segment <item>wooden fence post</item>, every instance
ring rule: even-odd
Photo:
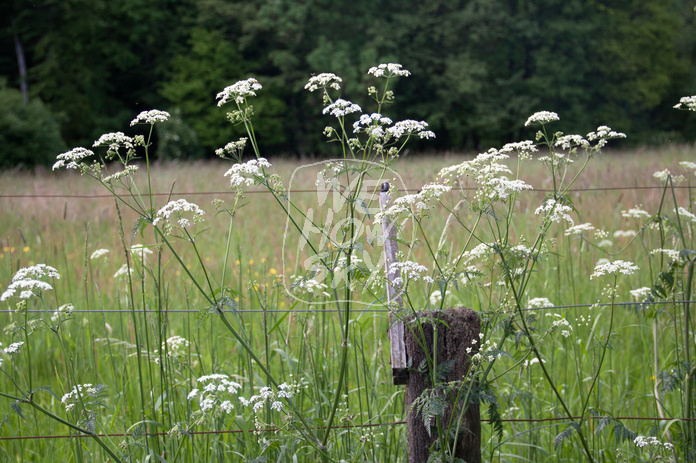
[[[392,268],[393,263],[398,262],[397,251],[396,231],[388,216],[383,216],[382,223],[385,258],[385,270],[387,277],[387,301],[389,306],[402,306],[401,292],[401,285],[395,280],[401,276],[398,267]],[[390,322],[389,334],[391,351],[391,362],[393,378],[393,383],[397,385],[406,384],[409,376],[407,364],[403,321],[395,320],[390,308],[389,318]],[[385,211],[390,205],[389,182],[383,182],[380,194],[380,208]]]
[[[427,374],[419,374],[413,371],[426,362],[426,357],[421,343],[424,343],[431,356],[434,351],[434,332],[432,320],[439,320],[437,342],[437,365],[443,368],[447,362],[451,362],[445,381],[461,381],[466,378],[470,366],[471,356],[478,352],[480,327],[478,314],[470,308],[449,308],[439,312],[420,312],[419,317],[428,316],[429,322],[421,321],[422,335],[417,332],[415,337],[410,330],[406,330],[406,350],[412,369],[405,391],[405,404],[408,411],[407,422],[407,431],[409,455],[409,463],[424,463],[428,460],[430,448],[437,438],[437,433],[434,418],[430,424],[430,434],[426,428],[422,416],[412,405],[426,389],[432,389],[431,382]],[[454,403],[457,399],[457,391],[451,392],[446,398],[448,404],[441,420],[445,427],[454,413],[453,429],[457,429],[457,421],[461,418],[458,428],[457,443],[452,455],[468,463],[481,463],[481,433],[480,410],[478,403],[464,404],[465,388],[455,408]],[[464,406],[468,407],[461,417],[461,411]],[[451,446],[451,439],[445,438],[446,443]],[[466,348],[471,348],[470,353],[466,352]],[[437,394],[445,394],[440,389]],[[414,318],[411,323],[417,323]]]
[[[407,428],[409,463],[426,463],[430,454],[430,448],[437,438],[435,423],[431,423],[430,433],[426,427],[421,414],[412,406],[425,390],[431,388],[427,376],[413,371],[409,374],[408,365],[414,370],[425,363],[426,356],[422,346],[434,353],[434,329],[431,320],[439,320],[437,342],[437,365],[450,364],[445,381],[461,381],[466,377],[470,367],[471,356],[477,353],[480,345],[480,325],[478,315],[470,308],[453,308],[439,312],[419,313],[417,317],[412,317],[407,323],[417,323],[416,319],[427,315],[428,322],[421,322],[422,330],[415,330],[424,338],[416,339],[401,320],[396,320],[390,311],[390,327],[389,332],[393,381],[395,385],[406,384],[405,395],[405,406],[408,411]],[[468,463],[481,463],[481,436],[480,409],[478,404],[470,403],[461,417],[461,411],[464,404],[460,401],[455,408],[454,404],[455,392],[446,398],[450,403],[442,418],[442,423],[449,423],[454,413],[455,428],[460,419],[454,456]],[[387,301],[389,306],[402,306],[401,287],[397,279],[401,276],[398,267],[391,268],[397,261],[397,245],[395,229],[388,216],[384,216],[382,221],[387,282]],[[380,195],[380,206],[383,211],[390,206],[389,183],[384,181]]]

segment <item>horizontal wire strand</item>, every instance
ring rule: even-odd
[[[588,308],[604,306],[633,307],[641,308],[641,306],[660,305],[691,303],[696,303],[696,299],[687,301],[661,301],[639,302],[625,302],[582,304],[551,306],[552,307],[525,308],[521,311],[540,311],[560,309],[579,308]],[[237,310],[230,309],[221,311],[224,313],[325,313],[336,312],[336,309],[275,309],[271,310],[255,309],[241,309]],[[73,309],[72,313],[132,313],[132,309]],[[202,309],[169,309],[160,311],[154,310],[137,310],[138,313],[156,313],[160,312],[173,313],[198,313]],[[366,308],[355,312],[373,312],[380,313],[389,312],[389,309]],[[48,311],[39,309],[27,309],[26,313],[43,313]],[[0,310],[0,314],[13,314],[17,312],[9,309],[7,310]],[[505,311],[502,313],[513,313],[513,311]],[[491,311],[484,311],[483,313],[494,313]]]
[[[670,418],[635,416],[586,416],[584,417],[574,416],[570,418],[566,417],[532,418],[524,419],[502,419],[501,422],[518,423],[559,422],[582,419],[585,420],[593,420],[609,418],[614,420],[635,421],[696,421],[696,418]],[[96,434],[52,435],[18,436],[10,436],[0,437],[0,441],[5,440],[55,439],[68,438],[114,437],[141,436],[161,436],[170,434],[166,432],[159,432],[157,433],[148,433],[138,434],[118,433]],[[394,421],[396,422],[335,426],[330,429],[343,429],[366,428],[389,426],[398,426],[407,424],[407,421]],[[244,430],[219,430],[215,431],[191,431],[181,434],[194,435],[206,435],[235,434],[244,433]],[[283,428],[265,428],[267,429],[255,430],[252,432],[278,432],[283,430]],[[490,419],[481,419],[481,422],[490,422]],[[324,427],[312,427],[312,429],[327,429]]]

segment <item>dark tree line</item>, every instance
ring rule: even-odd
[[[159,157],[202,157],[237,136],[214,97],[225,86],[253,75],[265,86],[254,103],[258,133],[267,152],[330,155],[321,133],[328,120],[321,116],[321,100],[302,89],[311,73],[334,72],[344,79],[343,95],[369,111],[367,68],[383,62],[398,62],[414,74],[397,82],[397,99],[388,112],[393,119],[409,118],[427,120],[439,138],[427,145],[429,149],[481,149],[530,135],[523,125],[527,115],[540,110],[556,111],[561,117],[560,130],[588,132],[601,123],[627,133],[633,143],[684,142],[696,138],[694,119],[671,108],[682,96],[696,94],[693,2],[680,0],[355,0],[346,3],[329,0],[277,0],[255,1],[210,0],[5,0],[0,7],[0,165],[47,163],[65,146],[87,146],[102,133],[123,130],[138,111],[155,108],[169,111],[174,117],[158,134]]]

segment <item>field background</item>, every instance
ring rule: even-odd
[[[58,305],[71,301],[77,310],[68,326],[69,348],[82,381],[108,385],[109,403],[102,418],[103,432],[124,433],[140,418],[136,403],[138,376],[134,350],[129,346],[137,329],[127,309],[123,284],[112,276],[124,262],[114,201],[96,183],[71,172],[19,171],[0,172],[0,292],[6,288],[17,269],[40,262],[56,267],[62,276],[49,298]],[[240,291],[237,324],[246,328],[250,340],[281,376],[312,371],[311,384],[300,403],[305,407],[329,399],[321,395],[336,379],[330,368],[337,362],[335,313],[310,313],[305,306],[293,314],[283,311],[293,304],[276,283],[280,275],[295,270],[283,266],[281,253],[285,216],[268,194],[249,192],[246,206],[236,214],[229,284]],[[541,263],[529,297],[547,297],[556,305],[591,304],[601,296],[602,284],[588,278],[599,258],[620,259],[636,262],[643,270],[621,282],[620,301],[631,302],[628,290],[651,285],[655,274],[639,241],[611,238],[615,230],[637,229],[637,225],[621,217],[621,211],[638,205],[654,214],[663,193],[652,173],[669,168],[674,175],[682,172],[677,162],[693,159],[693,146],[667,146],[661,149],[607,151],[592,161],[570,195],[578,211],[575,224],[589,222],[608,231],[613,244],[604,250],[563,235],[563,227],[552,228],[555,258]],[[168,312],[157,319],[141,314],[151,326],[149,352],[156,350],[159,340],[177,334],[191,340],[187,374],[168,375],[167,395],[158,387],[156,372],[148,375],[149,406],[168,428],[191,412],[184,398],[196,375],[219,371],[240,375],[248,392],[265,382],[233,339],[212,319],[196,330],[195,316],[202,303],[182,275],[179,264],[164,251],[163,268],[169,278],[163,294]],[[658,417],[654,395],[653,317],[659,334],[659,364],[665,369],[677,359],[673,307],[663,316],[656,310],[635,313],[624,308],[617,309],[614,330],[616,334],[592,405],[615,416]],[[404,418],[402,387],[391,385],[386,313],[378,310],[354,313],[353,352],[346,409],[341,425],[400,423]],[[224,215],[215,216],[211,201],[217,198],[231,200],[223,174],[230,166],[219,162],[167,162],[153,165],[153,190],[197,203],[207,212],[208,230],[198,238],[203,257],[212,275],[220,275],[229,222]],[[553,438],[566,428],[560,422],[506,422],[502,444],[484,424],[484,461],[574,461],[582,456],[577,445],[566,443],[554,451]],[[562,309],[569,320],[585,316],[596,321],[588,326],[578,324],[573,340],[558,339],[543,346],[548,365],[571,404],[597,362],[591,347],[582,344],[592,331],[605,329],[606,315],[582,307]],[[505,419],[546,418],[558,416],[554,399],[533,367],[501,377],[497,391]],[[389,424],[377,428],[356,428],[350,432],[363,437],[353,442],[341,430],[336,433],[336,443],[357,452],[356,461],[388,461],[404,459],[405,425]],[[34,334],[32,349],[36,354],[35,384],[50,385],[59,397],[68,390],[63,372],[67,367],[48,329]],[[0,452],[7,461],[42,461],[39,456],[53,455],[54,461],[77,461],[72,439],[4,440]],[[529,162],[520,176],[536,189],[521,194],[515,213],[517,236],[535,236],[534,213],[550,186],[550,178],[538,162]],[[412,191],[432,180],[439,169],[473,157],[464,153],[401,157],[393,167]],[[27,412],[23,420],[11,412],[9,400],[2,400],[0,410],[8,418],[0,430],[0,437],[11,437],[67,434],[67,429]],[[593,447],[603,461],[616,461],[616,448],[627,446],[608,431],[591,435]],[[637,433],[663,435],[666,423],[639,420],[622,422]],[[487,307],[475,294],[464,290],[456,293],[452,303],[469,306],[485,314]],[[280,174],[286,184],[299,161],[276,159],[271,172]],[[664,404],[669,416],[681,416],[680,396],[671,395]],[[106,261],[89,261],[89,255],[100,247],[111,250]],[[224,436],[231,447],[252,448],[246,438]],[[435,210],[429,223],[434,233],[441,228],[445,215]],[[99,448],[83,438],[84,455],[103,457]],[[679,204],[689,208],[689,189],[677,189]],[[304,175],[294,187],[314,188],[312,175]],[[60,412],[60,402],[46,393],[45,406]],[[125,213],[123,221],[128,241],[134,218]],[[16,320],[16,315],[4,310],[0,327]],[[151,231],[135,238],[134,243],[151,244]],[[10,365],[19,376],[26,374],[20,359]],[[0,391],[13,389],[6,376],[0,377]],[[304,207],[312,207],[316,196],[307,192]],[[141,309],[152,304],[148,296],[137,303]],[[168,399],[173,403],[165,413],[160,408]],[[550,323],[540,316],[539,331]],[[4,347],[13,341],[0,334]],[[160,206],[166,202],[166,195],[156,198]],[[268,312],[243,312],[265,308]]]

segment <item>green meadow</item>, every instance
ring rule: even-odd
[[[1,346],[25,340],[20,354],[2,353],[0,452],[2,461],[113,461],[115,455],[125,461],[314,461],[328,454],[328,461],[407,461],[403,386],[393,386],[389,361],[388,318],[383,301],[368,293],[355,294],[366,304],[355,304],[349,316],[346,377],[339,378],[343,316],[329,303],[317,306],[289,296],[287,283],[297,269],[298,254],[283,255],[286,215],[271,195],[257,187],[248,188],[233,219],[213,208],[213,200],[233,201],[225,174],[228,162],[154,163],[150,167],[156,210],[170,199],[184,198],[199,205],[207,214],[196,238],[196,252],[176,241],[168,249],[149,228],[136,228],[137,215],[120,206],[95,183],[73,171],[6,171],[0,175],[0,291],[5,291],[18,269],[44,262],[61,273],[39,302],[16,310],[16,299],[3,303]],[[664,253],[650,254],[653,249],[693,249],[693,222],[682,215],[680,229],[649,227],[650,220],[625,217],[621,213],[636,207],[675,222],[675,203],[692,212],[694,173],[678,165],[693,158],[692,146],[667,146],[661,149],[607,150],[595,157],[568,193],[574,207],[574,224],[591,223],[595,230],[579,235],[565,235],[566,226],[553,225],[546,236],[548,251],[535,265],[526,298],[547,298],[555,306],[527,312],[539,337],[538,348],[565,404],[585,414],[583,429],[595,461],[650,461],[660,455],[685,461],[693,445],[693,423],[679,419],[693,417],[692,387],[687,362],[693,353],[693,318],[689,304],[681,302],[694,289],[687,264],[672,271],[673,283],[658,304],[645,304],[629,291],[653,286],[670,264]],[[570,421],[532,356],[518,346],[525,340],[513,337],[505,342],[491,375],[503,430],[483,421],[482,452],[484,461],[577,461],[588,457],[568,428]],[[204,413],[189,394],[200,386],[197,377],[223,373],[240,386],[237,395],[248,400],[270,384],[270,375],[293,388],[293,403],[279,411],[266,405],[255,409],[233,401],[233,412]],[[541,163],[531,159],[520,176],[535,189],[518,193],[509,230],[520,243],[534,238],[540,225],[536,209],[554,185]],[[462,284],[451,288],[444,305],[471,307],[481,314],[487,340],[493,343],[502,338],[506,311],[491,294]],[[391,165],[411,193],[433,180],[441,168],[474,158],[472,154],[444,154],[401,157]],[[298,211],[318,208],[315,180],[318,168],[295,169],[311,163],[279,158],[270,170],[286,183],[290,177]],[[633,261],[641,270],[621,278],[611,303],[605,296],[606,282],[589,278],[600,259]],[[446,235],[451,251],[464,248],[466,234],[449,222],[442,204],[427,212],[423,234]],[[227,319],[239,338],[215,315],[188,275],[229,290]],[[104,385],[93,395],[83,393],[81,413],[67,409],[61,399],[76,384]],[[676,452],[650,453],[633,443],[638,434],[674,444]],[[116,276],[134,243],[153,251],[139,262],[131,251],[132,281]],[[686,179],[670,188],[652,174],[665,169]],[[55,310],[69,301],[75,310],[56,326],[50,322]],[[412,292],[413,304],[426,308],[432,288]],[[307,427],[326,439],[325,450],[307,444]],[[411,257],[428,265],[423,243],[411,242]],[[569,337],[553,329],[553,322],[561,317],[572,326]],[[16,400],[28,392],[42,410]],[[489,286],[504,278],[498,270],[491,270]],[[98,442],[64,422],[101,436]],[[338,381],[346,383],[333,411]],[[464,212],[458,218],[466,225],[476,218]],[[180,345],[167,345],[167,338],[185,338]],[[90,258],[97,249],[108,249],[106,256]],[[332,429],[324,429],[331,412]],[[482,404],[482,419],[491,418]]]

